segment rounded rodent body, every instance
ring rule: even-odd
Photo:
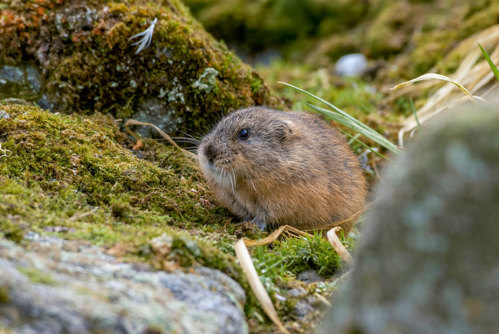
[[[198,156],[202,171],[217,201],[245,220],[252,220],[261,228],[285,224],[304,229],[320,228],[336,221],[344,220],[362,209],[366,192],[366,184],[358,161],[342,136],[321,119],[309,114],[298,112],[285,112],[259,107],[251,107],[236,111],[223,118],[211,132],[203,138],[199,147]]]

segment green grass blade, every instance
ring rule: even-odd
[[[421,126],[419,120],[412,98],[409,99],[411,110],[413,112],[415,119],[417,123],[418,131],[422,130],[421,129]]]
[[[288,83],[280,81],[278,82],[294,89],[299,91],[310,97],[319,101],[325,104],[339,113],[346,116],[351,116],[345,112],[331,103],[309,92],[305,90]]]
[[[478,45],[481,50],[483,55],[487,61],[489,65],[497,80],[499,81],[499,71],[495,64],[492,61],[490,57],[486,51],[479,42]]]
[[[327,117],[336,121],[358,132],[396,154],[400,154],[401,150],[394,144],[373,129],[367,126],[333,104],[305,90],[285,82],[278,82],[303,93],[308,96],[325,104],[335,111],[333,111],[318,107],[314,105],[307,103],[311,108]]]
[[[359,138],[361,135],[360,133],[356,133],[353,137],[355,138],[353,138],[348,141],[348,145],[351,146],[353,144],[354,140]]]
[[[359,140],[345,131],[341,129],[337,129],[339,130],[353,140],[368,149],[372,152],[381,157],[390,161],[392,161],[391,159],[384,155],[378,152],[364,143]]]
[[[373,129],[366,125],[331,103],[305,90],[285,82],[279,82],[285,85],[303,93],[308,96],[325,104],[335,111],[325,109],[308,103],[306,104],[316,111],[337,122],[358,132],[394,153],[399,155],[402,151],[394,144]]]
[[[402,151],[398,147],[373,129],[349,115],[345,113],[343,114],[339,113],[329,110],[307,103],[312,109],[324,115],[328,118],[338,122],[341,124],[358,132],[394,153],[399,155]]]

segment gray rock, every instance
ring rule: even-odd
[[[336,62],[335,67],[335,74],[342,76],[361,76],[366,73],[367,67],[367,61],[366,57],[362,54],[350,54],[343,56]]]
[[[308,315],[315,310],[315,309],[308,300],[299,300],[295,305],[294,309],[294,313],[299,319],[303,319]]]
[[[5,65],[0,68],[0,76],[2,81],[0,82],[5,83],[19,83],[23,81],[24,79],[24,71],[22,68],[13,66]]]
[[[29,88],[35,95],[39,93],[41,91],[42,85],[42,81],[39,72],[37,68],[33,66],[26,66],[25,69],[26,83]]]
[[[483,110],[471,108],[464,113],[452,113],[424,132],[419,140],[386,171],[383,183],[376,192],[376,202],[369,214],[356,257],[355,266],[343,290],[333,302],[332,310],[321,333],[463,333],[496,333],[499,326],[499,116],[498,110]]]
[[[324,281],[324,277],[320,276],[315,270],[308,270],[298,274],[297,279],[304,282],[308,283],[312,283],[317,282]]]
[[[169,103],[163,99],[153,97],[149,97],[142,102],[137,112],[133,114],[131,118],[139,121],[154,124],[167,133],[172,133],[179,130],[179,126],[182,122],[182,118],[178,117],[176,111],[169,106]],[[150,127],[140,126],[136,126],[135,131],[144,137],[159,137],[158,132]],[[171,96],[179,97],[178,93]]]
[[[42,80],[37,68],[31,65],[24,65],[14,66],[4,65],[0,67],[0,98],[8,98],[13,97],[31,100],[37,97],[41,90],[42,86]]]
[[[244,290],[229,277],[216,270],[200,267],[193,273],[186,274],[182,272],[168,273],[160,271],[155,272],[146,266],[139,266],[118,261],[99,248],[80,241],[68,241],[54,237],[46,237],[28,232],[25,238],[30,241],[29,251],[5,239],[0,240],[0,327],[19,333],[143,333],[154,330],[154,333],[248,333],[242,308],[245,302]]]
[[[41,108],[47,110],[54,111],[54,105],[45,94],[41,96],[36,102],[40,107]]]

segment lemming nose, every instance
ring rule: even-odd
[[[208,145],[204,147],[204,152],[210,164],[213,164],[215,157],[216,159],[217,153],[213,145],[212,144],[208,144]]]

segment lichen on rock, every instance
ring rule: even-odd
[[[30,241],[30,251],[0,237],[0,323],[17,333],[40,332],[51,333],[138,332],[169,333],[173,332],[194,333],[248,333],[243,310],[246,295],[239,285],[221,272],[203,267],[195,267],[191,273],[155,271],[147,265],[139,266],[121,261],[107,254],[104,249],[79,241],[68,241],[54,237],[43,237],[31,232],[26,236]]]

